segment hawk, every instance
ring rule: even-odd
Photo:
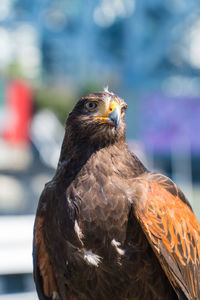
[[[54,178],[46,184],[39,201],[34,228],[33,256],[34,260],[34,278],[39,299],[44,300],[106,300],[110,299],[121,300],[186,299],[191,300],[200,299],[200,226],[187,199],[174,182],[166,176],[148,171],[135,155],[130,152],[126,143],[126,127],[124,118],[127,105],[124,100],[109,91],[105,90],[82,97],[69,115],[66,124],[66,129],[58,165]]]

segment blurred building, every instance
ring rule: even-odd
[[[199,3],[194,0],[189,1],[183,0],[166,1],[158,0],[145,1],[141,0],[89,0],[85,1],[49,0],[41,1],[35,0],[30,3],[26,0],[2,0],[0,10],[0,33],[2,49],[0,56],[1,69],[6,67],[13,61],[23,66],[23,71],[28,78],[36,78],[45,74],[45,81],[48,77],[54,80],[60,79],[64,76],[77,82],[95,78],[99,80],[103,72],[108,79],[110,75],[116,74],[116,79],[120,79],[121,85],[128,85],[130,89],[161,88],[175,92],[173,88],[176,83],[180,87],[182,80],[186,83],[187,78],[194,78],[193,82],[189,80],[182,88],[189,91],[197,88],[198,70],[200,66],[198,35],[200,29],[199,14]]]

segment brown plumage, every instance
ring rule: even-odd
[[[160,174],[150,173],[128,148],[125,139],[125,127],[124,116],[127,105],[123,100],[108,91],[91,94],[80,99],[67,119],[66,130],[57,171],[52,181],[46,184],[40,199],[35,221],[33,254],[34,258],[34,277],[39,299],[44,300],[53,299],[68,300],[106,300],[110,299],[121,300],[185,299],[194,300],[200,299],[200,226],[188,202],[182,193],[170,179]]]

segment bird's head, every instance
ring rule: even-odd
[[[127,106],[123,99],[112,93],[106,90],[102,92],[93,93],[81,98],[77,103],[67,119],[67,126],[66,130],[71,132],[77,139],[83,140],[91,144],[99,146],[105,146],[113,143],[121,139],[125,140],[125,134],[126,128],[124,119],[125,113]]]

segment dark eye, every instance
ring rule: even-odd
[[[86,102],[85,106],[88,110],[92,111],[93,110],[97,107],[97,103],[93,102]]]

